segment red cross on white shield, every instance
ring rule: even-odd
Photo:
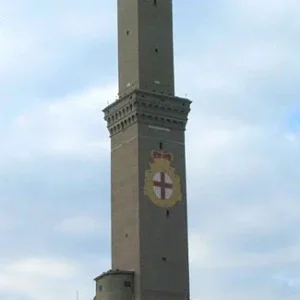
[[[165,172],[159,172],[155,174],[153,178],[153,188],[156,195],[159,199],[164,200],[168,199],[172,196],[173,190],[173,185],[171,177]]]

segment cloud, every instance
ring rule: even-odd
[[[103,1],[89,1],[83,5],[78,1],[66,1],[44,2],[42,6],[35,3],[14,0],[12,1],[2,1],[1,5],[2,11],[0,34],[0,42],[1,46],[0,53],[0,105],[5,113],[11,113],[11,108],[15,106],[15,111],[25,109],[28,103],[39,102],[51,97],[61,97],[73,90],[77,85],[77,90],[82,90],[93,82],[95,86],[100,82],[105,84],[111,80],[115,63],[112,59],[114,51],[108,50],[112,53],[110,60],[108,55],[104,56],[104,52],[111,48],[115,38],[114,24],[108,20],[115,19],[115,12],[111,9],[113,4],[108,4]],[[100,72],[93,59],[96,55],[100,59],[102,68],[106,72]]]
[[[4,293],[8,298],[19,295],[23,299],[38,299],[41,297],[46,300],[61,297],[72,298],[76,296],[76,289],[78,290],[81,297],[89,299],[93,297],[93,287],[92,274],[90,274],[84,266],[82,266],[77,262],[54,258],[47,258],[28,258],[3,264],[2,265],[0,276],[0,294]],[[86,287],[82,286],[83,281],[86,285]],[[104,267],[106,262],[103,259]],[[55,284],[56,289],[52,289]]]
[[[16,220],[10,216],[5,215],[4,213],[0,213],[0,232],[3,231],[5,232],[10,229],[15,227],[17,220]]]
[[[2,267],[2,271],[0,277],[0,284],[1,290],[7,291],[11,291],[13,290],[25,293],[25,295],[32,297],[40,288],[39,286],[41,285],[45,286],[46,280],[52,280],[56,279],[65,280],[73,276],[76,269],[68,263],[62,261],[58,261],[51,259],[38,259],[36,258],[30,259],[31,258],[23,260],[7,263]]]
[[[105,219],[105,223],[101,225],[101,221],[96,219],[96,218],[89,216],[78,216],[62,220],[58,226],[55,228],[59,231],[64,234],[77,235],[81,235],[85,236],[92,235],[96,235],[99,237],[100,235],[104,235],[106,236],[109,231],[109,223],[107,219]]]
[[[234,249],[235,243],[232,247],[227,244],[227,250],[224,246],[224,240],[217,241],[215,235],[207,233],[206,235],[196,234],[192,234],[190,240],[191,254],[191,262],[192,266],[202,269],[222,269],[224,268],[230,270],[243,268],[247,270],[251,269],[283,267],[289,265],[298,264],[300,260],[299,254],[300,244],[296,244],[288,247],[283,247],[282,249],[270,250],[262,252],[258,251],[237,251]],[[261,234],[261,240],[257,244],[254,237],[248,234],[248,240],[255,244],[254,248],[259,249],[262,243],[264,243],[263,238],[267,239],[271,236],[268,232],[267,234]],[[237,235],[236,234],[236,237],[243,238]],[[231,243],[232,239],[228,238]],[[223,243],[222,247],[219,246]]]
[[[54,99],[33,107],[19,115],[12,121],[10,129],[10,135],[6,133],[3,152],[8,156],[15,158],[21,157],[26,158],[39,155],[83,155],[86,159],[96,157],[98,158],[100,153],[108,153],[107,136],[104,123],[102,109],[116,92],[115,84],[104,87],[92,87],[85,90],[78,94],[71,94],[59,99]],[[96,132],[90,130],[91,126],[96,129],[97,127],[102,128],[102,137]]]
[[[35,259],[28,259],[24,261],[14,262],[10,265],[7,266],[7,272],[16,272],[20,274],[24,274],[36,276],[55,277],[63,278],[68,277],[74,273],[74,268],[68,264],[64,262],[59,262],[51,260],[43,259],[39,259],[33,258]]]
[[[235,0],[231,0],[231,8],[235,8],[238,14],[244,17],[253,18],[263,23],[264,25],[269,22],[273,25],[281,24],[279,22],[287,20],[293,20],[298,21],[297,17],[299,14],[299,2],[295,0],[286,0],[288,1],[281,0],[277,0],[273,1],[269,0],[260,1],[256,0],[252,1],[248,0],[241,2]]]

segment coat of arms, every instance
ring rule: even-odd
[[[171,165],[173,158],[172,153],[161,152],[154,150],[152,152],[152,158],[153,160],[150,164],[150,169],[146,170],[145,175],[145,181],[144,192],[151,200],[155,204],[160,207],[165,208],[169,208],[175,206],[178,201],[182,200],[180,180],[179,176],[175,174],[174,169]]]

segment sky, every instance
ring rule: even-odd
[[[189,219],[189,235],[191,300],[298,300],[300,296],[300,187],[299,157],[300,153],[300,0],[174,0],[174,26],[176,95],[189,97],[193,102],[186,133]],[[110,267],[110,160],[109,139],[102,111],[105,106],[115,100],[117,93],[116,1],[104,0],[42,0],[0,0],[0,292],[0,300],[76,300],[76,289],[80,300],[92,299],[94,295],[94,278]]]

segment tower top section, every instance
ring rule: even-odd
[[[173,46],[172,0],[118,0],[118,58],[119,80],[119,97],[121,98],[127,95],[131,92],[136,89],[157,93],[170,96],[174,96],[174,69]]]

